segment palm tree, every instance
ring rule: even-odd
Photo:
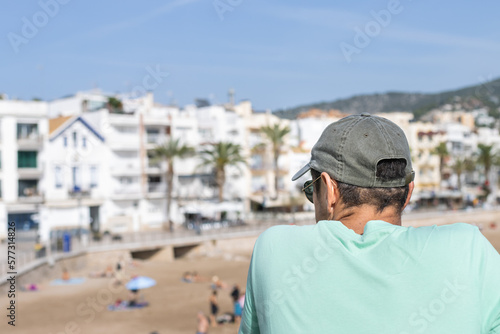
[[[494,163],[494,159],[495,159],[492,151],[493,147],[493,145],[487,145],[480,143],[479,142],[478,147],[479,153],[477,158],[477,162],[482,165],[484,166],[485,180],[485,186],[489,188],[489,176],[491,168]]]
[[[452,166],[451,167],[453,171],[457,176],[457,187],[460,192],[462,187],[461,182],[461,176],[464,170],[465,164],[465,163],[464,159],[458,158],[456,158]]]
[[[239,165],[246,162],[242,155],[242,149],[240,145],[229,142],[219,142],[211,144],[211,148],[207,149],[203,149],[200,153],[201,162],[198,167],[208,166],[213,168],[215,171],[216,184],[218,188],[218,195],[219,203],[223,201],[225,179],[226,173],[226,166],[237,166],[239,169]]]
[[[453,171],[457,176],[457,187],[459,191],[461,191],[462,185],[461,180],[461,176],[464,172],[468,172],[473,171],[475,167],[473,162],[471,159],[465,158],[456,157],[454,162],[452,166],[451,167]]]
[[[172,138],[165,143],[156,147],[153,151],[153,160],[161,160],[166,161],[167,165],[166,178],[166,201],[167,199],[166,208],[166,218],[169,225],[169,229],[172,233],[173,229],[173,224],[170,218],[170,214],[171,208],[173,184],[174,168],[174,162],[175,158],[185,158],[195,153],[194,148],[187,145],[181,144],[179,139],[172,139]]]
[[[278,162],[281,152],[282,147],[284,144],[284,139],[287,134],[291,131],[289,127],[284,124],[282,128],[279,124],[274,124],[274,126],[265,126],[260,129],[272,144],[273,159],[275,186],[275,198],[279,197],[278,196],[278,192],[279,186],[278,187],[279,173],[279,169]]]
[[[449,153],[445,142],[442,142],[432,150],[431,153],[432,154],[439,156],[440,160],[439,166],[439,170],[441,179],[443,179],[443,172],[445,161],[446,158],[449,157]]]

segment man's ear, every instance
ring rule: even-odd
[[[326,196],[326,200],[328,201],[328,209],[333,208],[333,207],[338,200],[339,196],[338,191],[338,185],[336,181],[330,177],[328,173],[324,172],[321,175],[321,182],[323,183],[322,187],[325,188],[324,192],[324,196]]]
[[[403,207],[401,211],[403,211],[409,203],[410,201],[410,199],[412,195],[412,193],[414,189],[414,183],[413,180],[410,184],[409,182],[409,190],[407,198]]]

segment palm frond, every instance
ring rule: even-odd
[[[153,161],[157,161],[155,162],[166,160],[167,162],[171,162],[176,158],[185,158],[190,156],[194,154],[195,152],[194,148],[188,145],[181,144],[179,138],[175,139],[172,138],[163,144],[158,146],[153,149]]]

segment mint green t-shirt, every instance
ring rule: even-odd
[[[416,228],[396,226],[383,221],[369,221],[361,236],[337,221],[321,221],[313,226],[276,226],[264,231],[255,244],[248,275],[244,309],[239,333],[282,333],[403,334],[421,333],[456,334],[500,333],[500,256],[476,227],[466,224],[457,224]]]

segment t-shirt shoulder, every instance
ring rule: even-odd
[[[260,235],[258,239],[265,240],[270,238],[274,240],[277,237],[299,233],[303,233],[308,230],[310,230],[315,227],[312,225],[301,226],[293,225],[276,225],[267,229]]]
[[[465,223],[453,223],[455,224],[424,226],[426,227],[409,228],[409,232],[415,236],[423,237],[426,238],[430,237],[435,238],[441,238],[447,240],[451,242],[460,240],[462,241],[474,238],[479,231],[478,227],[473,225]]]
[[[299,239],[303,239],[304,235],[311,231],[315,228],[315,225],[298,226],[294,225],[276,225],[265,230],[258,238],[255,244],[255,249],[260,248],[261,250],[264,248],[273,248],[285,244],[289,244]]]

